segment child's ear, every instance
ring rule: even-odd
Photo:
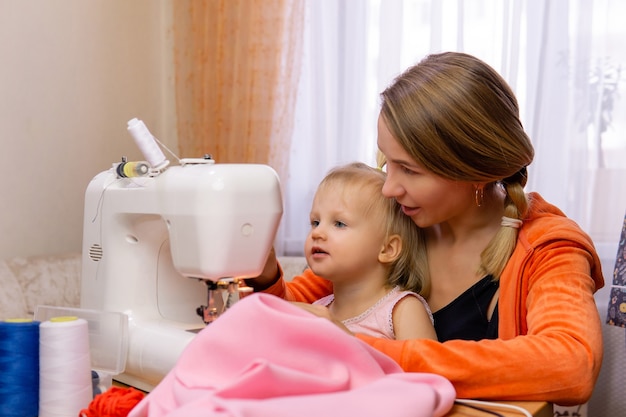
[[[394,262],[400,255],[402,248],[402,240],[399,235],[395,234],[388,237],[382,247],[378,257],[379,262],[385,264]]]

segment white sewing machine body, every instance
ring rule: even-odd
[[[114,167],[95,176],[88,186],[85,195],[82,270],[81,309],[126,313],[129,319],[128,353],[124,373],[115,378],[143,389],[152,389],[174,365],[185,346],[205,324],[196,311],[198,307],[207,302],[207,284],[222,279],[256,276],[262,271],[282,215],[282,200],[278,176],[269,166],[256,164],[217,164],[212,161],[191,160],[180,166],[172,166],[153,176],[121,178]]]

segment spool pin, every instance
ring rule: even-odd
[[[116,171],[117,175],[121,178],[130,178],[148,176],[150,168],[147,162],[141,161],[131,161],[129,162],[122,162],[116,166]]]

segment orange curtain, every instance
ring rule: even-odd
[[[173,6],[175,77],[178,138],[180,157],[199,157],[210,153],[218,163],[263,163],[271,165],[282,177],[286,176],[287,160],[295,110],[295,100],[301,59],[304,6],[302,0],[175,0]]]

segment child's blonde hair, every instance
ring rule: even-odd
[[[372,221],[384,221],[386,238],[395,234],[401,237],[402,243],[401,253],[390,265],[388,280],[388,285],[416,292],[426,297],[431,287],[423,278],[425,275],[419,272],[418,263],[417,248],[425,243],[422,232],[411,219],[402,212],[399,204],[394,199],[383,197],[382,190],[387,174],[383,171],[359,162],[355,162],[332,169],[320,183],[319,190],[328,187],[345,186],[352,190],[369,196],[367,205],[362,208],[367,216],[372,214]]]

